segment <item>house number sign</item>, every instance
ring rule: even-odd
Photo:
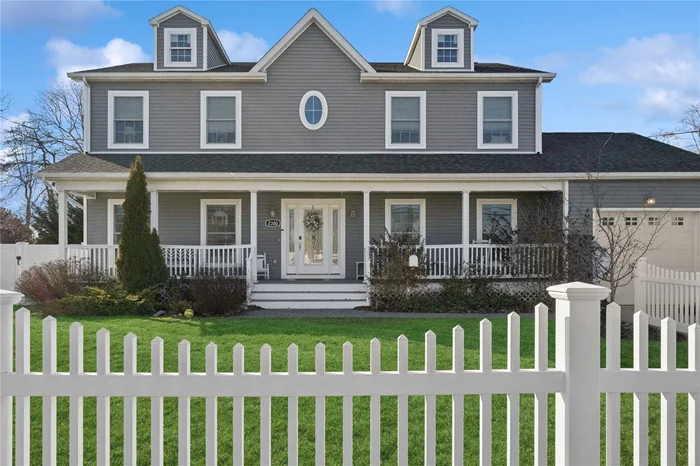
[[[279,219],[268,219],[265,221],[265,225],[266,227],[275,228],[279,228],[281,225],[281,223]]]

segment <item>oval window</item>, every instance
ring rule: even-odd
[[[328,110],[325,97],[319,91],[309,91],[302,97],[299,109],[301,122],[307,129],[314,130],[321,128],[324,124],[327,118]]]

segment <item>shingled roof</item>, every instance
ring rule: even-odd
[[[135,73],[154,72],[152,61],[144,63],[135,63],[78,71],[74,73]],[[474,73],[547,73],[543,71],[504,64],[496,63],[475,63]],[[377,72],[398,73],[430,73],[430,71],[421,71],[406,65],[400,62],[370,62],[370,64]],[[255,62],[235,62],[204,71],[204,73],[233,72],[248,72],[255,66]]]
[[[543,133],[543,150],[541,154],[402,154],[398,153],[356,154],[287,154],[203,153],[181,154],[144,154],[142,159],[147,172],[167,172],[296,173],[355,174],[471,174],[561,173],[658,172],[686,172],[694,176],[700,176],[700,155],[633,133]],[[55,173],[126,173],[136,154],[102,154],[96,155],[76,154],[44,169],[39,176],[49,176]]]

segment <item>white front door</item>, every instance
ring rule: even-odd
[[[328,278],[344,278],[344,199],[329,200],[301,199],[299,200],[283,200],[282,245],[283,276],[298,276]]]

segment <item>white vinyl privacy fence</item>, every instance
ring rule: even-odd
[[[271,464],[271,397],[288,398],[288,464],[298,464],[298,397],[315,397],[315,464],[325,464],[326,396],[342,396],[342,463],[353,463],[353,396],[370,396],[370,465],[380,464],[381,396],[398,397],[397,442],[399,465],[408,464],[409,425],[408,396],[424,396],[424,464],[436,463],[436,395],[452,395],[452,464],[463,465],[464,395],[480,395],[480,464],[490,464],[492,456],[492,395],[507,395],[507,461],[513,465],[520,463],[520,394],[535,394],[533,458],[536,465],[547,465],[547,394],[555,393],[555,465],[599,465],[601,456],[600,393],[606,394],[605,415],[606,460],[609,465],[620,464],[620,393],[634,393],[634,463],[644,465],[648,462],[649,393],[661,393],[661,463],[674,465],[676,453],[676,394],[688,393],[688,463],[700,464],[700,326],[689,327],[689,368],[676,368],[675,322],[667,318],[662,321],[661,369],[648,368],[648,316],[640,311],[634,318],[634,369],[620,369],[620,307],[614,303],[607,307],[606,368],[600,369],[600,301],[609,294],[606,288],[578,283],[555,286],[548,291],[556,300],[556,364],[548,366],[548,308],[539,304],[535,309],[535,369],[520,369],[520,318],[516,313],[508,316],[507,344],[507,370],[492,369],[492,323],[482,320],[479,335],[465,335],[460,326],[453,329],[453,361],[451,370],[436,370],[436,334],[425,333],[425,367],[419,371],[408,370],[409,341],[399,336],[397,370],[383,371],[380,366],[380,341],[370,341],[370,371],[353,371],[353,347],[349,343],[343,346],[343,371],[329,373],[325,368],[325,347],[320,343],[316,348],[314,373],[298,371],[298,348],[291,344],[286,350],[287,372],[271,372],[272,348],[265,344],[259,351],[260,373],[244,372],[244,346],[233,346],[233,373],[217,372],[218,348],[213,343],[206,347],[206,373],[193,373],[190,369],[190,342],[182,341],[178,347],[179,372],[163,373],[163,339],[151,340],[151,372],[136,372],[137,337],[130,332],[124,339],[124,373],[110,371],[110,333],[104,329],[97,333],[97,372],[83,371],[83,327],[77,322],[70,328],[70,372],[56,373],[56,320],[48,316],[43,322],[43,372],[30,372],[30,315],[26,309],[17,310],[15,322],[16,339],[13,343],[13,303],[19,302],[20,294],[2,291],[0,302],[0,465],[10,465],[14,448],[16,464],[30,463],[30,432],[29,397],[43,397],[42,436],[42,464],[56,463],[56,396],[70,396],[70,463],[83,464],[83,397],[97,397],[97,464],[110,464],[110,416],[124,416],[124,464],[136,464],[136,397],[150,397],[151,464],[163,464],[163,397],[178,397],[178,463],[190,463],[190,397],[206,397],[206,464],[217,464],[217,400],[222,397],[233,398],[233,464],[244,464],[244,397],[258,398],[260,405],[260,463]],[[480,338],[480,369],[464,369],[464,338]],[[124,412],[110,412],[110,397],[124,397]],[[15,427],[13,440],[12,399],[15,403]],[[13,370],[13,348],[17,356]]]
[[[680,331],[685,331],[688,325],[695,323],[700,323],[700,272],[680,271],[663,268],[649,263],[644,259],[640,259],[637,265],[634,282],[635,300],[635,310],[643,310],[649,315],[650,323],[659,326],[661,319],[669,317],[678,322]]]

